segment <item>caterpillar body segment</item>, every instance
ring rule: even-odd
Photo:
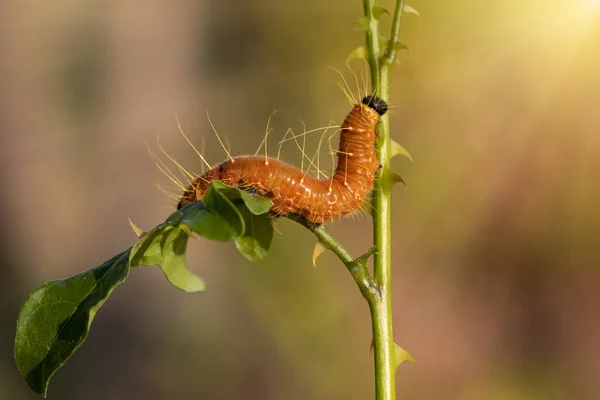
[[[350,214],[361,206],[372,188],[375,174],[379,166],[375,151],[375,129],[380,117],[387,112],[388,106],[385,101],[374,96],[366,96],[361,103],[355,105],[340,127],[339,149],[336,153],[337,163],[334,175],[330,178],[318,179],[282,161],[262,156],[242,156],[234,157],[214,166],[201,176],[195,179],[184,192],[177,206],[178,209],[203,197],[211,181],[218,180],[228,185],[252,192],[270,199],[274,203],[270,213],[277,215],[297,214],[303,217],[311,223],[320,224]]]

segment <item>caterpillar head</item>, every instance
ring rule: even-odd
[[[366,105],[375,111],[381,116],[385,114],[388,110],[388,106],[386,102],[380,98],[379,98],[375,96],[371,95],[369,96],[365,96],[362,100],[362,104]]]

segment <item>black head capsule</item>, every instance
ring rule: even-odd
[[[366,96],[362,99],[362,103],[366,105],[375,111],[381,116],[385,114],[388,110],[388,106],[386,102],[380,98],[379,98],[375,96],[371,95],[370,96]]]

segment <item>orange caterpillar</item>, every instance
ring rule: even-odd
[[[296,214],[301,216],[311,223],[320,224],[351,213],[361,206],[367,194],[371,191],[375,174],[379,166],[375,151],[375,129],[380,117],[386,113],[388,109],[386,102],[376,96],[365,96],[360,104],[356,104],[340,127],[341,131],[337,164],[334,175],[330,178],[318,179],[290,165],[276,159],[259,156],[239,156],[218,164],[192,182],[184,192],[178,204],[178,209],[203,197],[211,181],[218,180],[230,186],[237,187],[268,198],[274,203],[270,212],[276,215]]]

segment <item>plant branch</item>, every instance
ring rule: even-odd
[[[309,229],[327,249],[333,251],[349,270],[369,305],[372,320],[375,378],[376,400],[395,400],[395,373],[398,363],[396,356],[396,345],[393,338],[391,276],[391,224],[390,191],[396,181],[390,167],[391,150],[389,115],[382,115],[377,133],[376,152],[381,166],[374,183],[372,200],[373,230],[374,246],[366,253],[355,259],[334,239],[321,227],[315,227],[301,217],[293,216],[288,217]],[[366,28],[366,54],[371,73],[372,93],[389,103],[389,82],[391,70],[395,63],[398,49],[400,27],[404,5],[404,0],[397,0],[392,22],[391,35],[384,55],[380,59],[380,49],[378,23],[375,13],[376,5],[374,0],[363,0]],[[368,272],[368,258],[374,254],[374,266],[373,277]]]
[[[370,69],[373,89],[378,88],[380,84],[378,74],[373,74],[373,71],[379,71],[379,58],[380,50],[378,34],[378,20],[374,17],[375,0],[363,0],[363,5],[365,17],[367,21],[366,39],[367,55],[367,59]],[[377,91],[376,95],[380,95]]]
[[[316,226],[310,223],[305,219],[296,215],[290,215],[286,217],[302,225],[312,232],[318,239],[320,243],[330,250],[342,261],[353,277],[366,300],[371,304],[380,295],[380,291],[376,283],[370,275],[368,269],[368,260],[370,256],[377,253],[377,249],[373,247],[364,254],[355,259],[350,254],[341,244],[326,232],[322,226]]]
[[[404,0],[397,0],[393,18],[392,22],[391,33],[390,38],[388,42],[387,47],[385,54],[383,58],[383,63],[389,66],[393,66],[394,62],[395,62],[398,49],[399,37],[401,23],[404,9]]]
[[[376,400],[395,400],[395,373],[397,366],[395,354],[395,344],[393,336],[392,308],[391,243],[391,224],[390,191],[394,183],[393,174],[390,168],[390,132],[389,115],[384,115],[380,120],[376,150],[377,156],[381,166],[376,177],[372,196],[373,232],[374,244],[379,250],[374,259],[374,277],[382,293],[378,301],[370,304],[372,320],[374,352]],[[369,23],[366,35],[367,54],[371,70],[372,90],[385,101],[389,103],[389,81],[391,69],[395,62],[396,51],[403,8],[403,0],[397,0],[393,18],[391,35],[386,53],[383,60],[379,60],[379,36],[377,24]],[[375,5],[373,0],[363,0],[366,12],[367,7],[372,10]],[[375,37],[375,43],[371,42]]]

